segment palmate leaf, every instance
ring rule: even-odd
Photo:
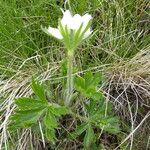
[[[100,120],[102,121],[99,122],[99,126],[102,128],[103,126],[104,131],[105,131],[112,134],[116,134],[120,132],[120,127],[118,126],[120,126],[118,117],[109,116],[107,117],[106,117]]]
[[[49,106],[48,107],[45,118],[44,119],[44,123],[46,127],[46,128],[50,129],[57,128],[58,126],[58,121],[57,123],[58,117],[62,117],[61,116],[69,113],[68,109],[64,106],[60,106],[56,104],[53,104]]]
[[[86,96],[92,99],[97,101],[100,100],[104,99],[104,97],[103,93],[95,91],[97,90],[95,89],[90,88],[85,91],[85,96]]]
[[[55,129],[51,129],[45,128],[45,135],[48,140],[54,143],[55,143],[56,139],[57,139],[55,133]]]
[[[98,85],[93,84],[95,79],[94,78],[93,74],[91,74],[93,73],[89,71],[88,73],[87,71],[83,77],[85,80],[85,87],[86,89],[90,87],[94,87],[94,88]]]
[[[11,118],[11,121],[9,126],[9,130],[12,131],[13,131],[20,128],[28,128],[37,123],[39,120],[43,122],[44,124],[45,131],[45,135],[50,141],[54,142],[56,138],[55,131],[58,127],[58,120],[61,116],[69,113],[69,109],[64,106],[60,106],[60,105],[54,103],[50,103],[46,100],[45,93],[43,86],[33,80],[32,83],[32,88],[35,94],[36,98],[37,99],[23,97],[16,99],[15,102],[17,106],[17,108]],[[41,117],[42,115],[43,117],[43,118]]]
[[[85,85],[85,79],[79,76],[75,78],[74,77],[75,88],[80,92],[84,92],[86,90]]]
[[[56,138],[55,131],[55,129],[57,129],[59,124],[58,123],[59,116],[60,118],[61,116],[69,113],[68,109],[64,106],[61,106],[57,104],[52,104],[50,105],[49,105],[47,110],[46,115],[44,118],[44,124],[46,129],[45,130],[47,139],[48,139],[53,142],[55,142]]]
[[[87,71],[83,77],[85,80],[85,86],[86,88],[93,87],[94,88],[98,86],[100,82],[101,84],[102,80],[102,74],[100,73],[93,74],[91,71],[88,71],[88,73]]]
[[[58,121],[59,117],[61,117],[61,115],[64,115],[69,113],[68,109],[64,106],[60,106],[57,104],[53,104],[49,105],[46,113],[46,117],[45,115],[43,122],[44,120],[45,130],[45,134],[48,140],[54,143],[56,139],[55,130],[56,129],[57,129],[59,124]]]
[[[20,128],[26,128],[30,127],[38,121],[43,113],[47,110],[48,104],[48,103],[45,97],[44,89],[37,81],[36,83],[33,79],[32,86],[33,90],[35,94],[36,94],[38,99],[35,99],[23,97],[16,99],[15,102],[17,106],[17,108],[14,114],[11,118],[11,120],[9,128],[10,130],[14,130]]]
[[[88,148],[94,143],[95,143],[96,140],[95,135],[93,128],[91,124],[87,122],[86,122],[84,123],[83,123],[80,125],[76,127],[75,131],[71,133],[69,137],[72,139],[74,139],[81,135],[81,134],[85,132],[84,139],[83,144],[84,142],[84,147],[87,148]]]
[[[45,109],[42,108],[42,109],[22,110],[16,111],[14,115],[11,118],[11,122],[9,126],[9,128],[11,131],[15,130],[19,128],[26,128],[30,127],[34,124],[37,123],[37,122],[43,113],[44,113]]]
[[[40,100],[33,99],[31,98],[22,97],[17,99],[16,100],[15,102],[16,104],[20,110],[27,110],[38,109],[42,109],[43,107],[43,109],[47,107],[47,104]]]
[[[102,81],[102,75],[98,73],[98,74],[93,75],[91,72],[88,72],[82,77],[79,76],[74,79],[75,86],[76,90],[80,92],[80,93],[86,97],[91,98],[94,100],[101,100],[99,99],[103,98],[103,94],[101,92],[97,92],[97,88],[98,84],[102,82],[101,79]]]
[[[48,128],[50,130],[51,130],[58,127],[57,119],[53,113],[52,114],[50,110],[47,110],[47,111],[46,115],[44,119],[44,123],[47,129]]]
[[[91,124],[88,124],[86,132],[84,139],[84,145],[87,149],[88,148],[92,145],[91,144],[95,143],[96,140],[93,128],[92,128]]]
[[[112,134],[116,134],[116,133],[120,132],[119,124],[119,120],[118,118],[114,116],[114,114],[112,110],[112,105],[109,101],[107,104],[107,113],[105,112],[106,110],[106,102],[103,100],[100,101],[90,101],[89,105],[88,103],[86,107],[86,108],[89,115],[88,114],[89,118],[89,119],[92,123],[98,127],[99,127],[105,131]]]
[[[56,116],[61,117],[59,116],[65,115],[70,113],[68,108],[64,106],[61,106],[57,104],[53,104],[52,106],[49,106],[49,109],[51,112],[52,113]]]
[[[106,104],[104,98],[98,101],[96,101],[90,100],[88,104],[85,104],[85,109],[86,107],[87,112],[89,115],[90,119],[95,120],[93,119],[98,120],[98,118],[105,115]]]
[[[76,90],[80,92],[82,95],[82,96],[90,98],[84,104],[86,111],[86,120],[79,126],[77,126],[76,130],[71,134],[73,138],[75,138],[81,134],[85,132],[84,140],[84,144],[85,148],[89,149],[94,148],[90,147],[95,143],[96,139],[95,137],[94,128],[97,128],[102,129],[106,132],[113,134],[120,132],[119,125],[119,119],[116,117],[114,117],[112,106],[112,104],[111,103],[106,101],[103,93],[97,91],[97,86],[102,83],[102,76],[99,74],[95,74],[94,76],[91,72],[87,72],[83,77],[76,77],[75,80],[75,86]]]
[[[37,97],[38,97],[38,99],[46,103],[48,103],[46,99],[44,88],[42,85],[41,86],[37,80],[36,82],[33,78],[32,83],[32,89]]]
[[[70,138],[73,139],[74,139],[80,135],[87,129],[88,125],[87,123],[82,123],[82,124],[76,127],[75,131],[70,134]]]

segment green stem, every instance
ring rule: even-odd
[[[73,50],[69,50],[68,53],[68,60],[67,64],[68,62],[67,67],[67,84],[66,95],[65,102],[67,106],[70,104],[70,100],[73,92],[73,79],[72,75],[73,65]]]

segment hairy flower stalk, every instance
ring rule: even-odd
[[[80,16],[79,14],[75,14],[73,17],[69,10],[63,11],[62,9],[63,15],[62,19],[60,19],[58,24],[58,28],[49,27],[47,28],[42,28],[43,31],[50,35],[51,35],[56,38],[63,42],[64,45],[67,50],[67,56],[68,60],[67,69],[67,85],[66,90],[65,103],[66,105],[70,105],[70,101],[73,91],[73,79],[72,75],[73,65],[73,61],[74,51],[81,42],[85,39],[90,36],[92,32],[90,27],[91,25],[91,19],[92,19],[91,15],[87,14]]]
[[[71,54],[69,50],[68,52],[68,56],[66,57],[68,57],[67,70],[67,84],[66,93],[65,102],[68,106],[70,103],[71,96],[73,92],[73,78],[72,74],[73,66],[73,55],[72,51]]]

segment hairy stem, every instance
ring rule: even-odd
[[[70,104],[70,100],[73,92],[73,79],[72,75],[73,65],[73,51],[71,50],[69,51],[68,52],[68,60],[67,64],[68,62],[67,67],[67,82],[66,95],[65,102],[67,106]]]

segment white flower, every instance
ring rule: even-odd
[[[90,28],[91,23],[91,19],[92,19],[91,15],[87,14],[80,16],[79,14],[75,14],[73,17],[69,10],[65,10],[67,11],[61,11],[63,12],[63,16],[58,25],[58,28],[56,28],[48,27],[48,29],[44,28],[43,30],[47,33],[53,36],[58,39],[63,40],[65,45],[70,45],[70,47],[73,42],[76,47],[80,41],[88,37],[92,32]],[[79,39],[81,40],[79,41],[76,39],[75,39],[71,37],[75,37]],[[70,40],[69,41],[65,41],[66,38]],[[71,41],[71,43],[67,43],[70,41]],[[69,35],[69,39],[68,37]]]
[[[63,39],[63,37],[60,32],[57,28],[48,27],[48,32],[55,37],[59,39]]]

